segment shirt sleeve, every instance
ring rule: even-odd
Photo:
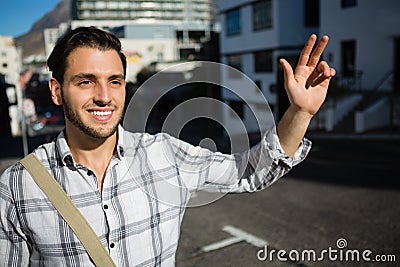
[[[19,219],[15,205],[11,195],[7,181],[12,181],[14,173],[10,168],[3,173],[0,179],[0,266],[28,266],[29,256],[29,252],[25,236],[21,230]]]
[[[275,127],[265,133],[261,141],[249,150],[242,153],[230,154],[215,153],[203,148],[190,145],[186,143],[179,141],[174,152],[177,166],[180,174],[186,186],[193,190],[204,190],[212,192],[228,193],[231,192],[252,192],[264,189],[284,175],[294,166],[301,162],[307,155],[311,147],[311,143],[308,139],[304,138],[301,143],[293,158],[286,155],[281,147]]]

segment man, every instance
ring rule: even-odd
[[[277,136],[273,130],[267,132],[259,144],[241,155],[225,155],[189,145],[166,134],[152,135],[141,133],[129,133],[119,126],[124,107],[126,63],[119,40],[113,35],[92,27],[72,30],[58,41],[48,60],[48,65],[53,74],[49,84],[54,104],[63,105],[67,125],[57,139],[36,149],[34,153],[54,177],[87,220],[113,259],[117,266],[174,266],[180,225],[190,194],[201,188],[217,191],[238,192],[259,190],[271,184],[304,158],[310,148],[310,142],[303,138],[310,121],[325,99],[329,82],[335,71],[319,59],[328,41],[325,35],[311,53],[317,38],[314,34],[310,37],[301,53],[298,65],[294,73],[286,60],[281,60],[285,73],[285,85],[291,104],[284,116],[277,126]],[[79,241],[38,187],[21,164],[17,163],[4,172],[0,180],[0,265],[27,266],[92,266],[91,260]],[[164,202],[157,198],[166,184],[174,186],[166,193],[173,198],[173,204]]]

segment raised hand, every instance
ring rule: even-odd
[[[313,51],[314,46],[316,42],[317,36],[313,34],[309,38],[302,51],[297,65],[294,71],[289,63],[284,59],[280,59],[284,72],[285,88],[292,108],[310,115],[312,116],[317,113],[317,112],[325,100],[330,79],[335,75],[336,71],[332,68],[324,61],[319,62],[322,54],[329,40],[328,36],[323,36]]]

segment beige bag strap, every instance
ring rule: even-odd
[[[107,267],[115,265],[109,254],[101,243],[98,237],[86,220],[73,203],[66,193],[33,153],[31,153],[21,160],[21,163],[31,175],[35,181],[55,207],[79,239],[96,266],[102,266]]]

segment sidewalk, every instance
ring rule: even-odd
[[[382,131],[363,133],[358,134],[356,133],[351,133],[329,132],[318,132],[310,131],[306,133],[306,137],[310,139],[340,139],[347,140],[345,139],[352,140],[356,139],[359,140],[400,140],[400,131]]]

